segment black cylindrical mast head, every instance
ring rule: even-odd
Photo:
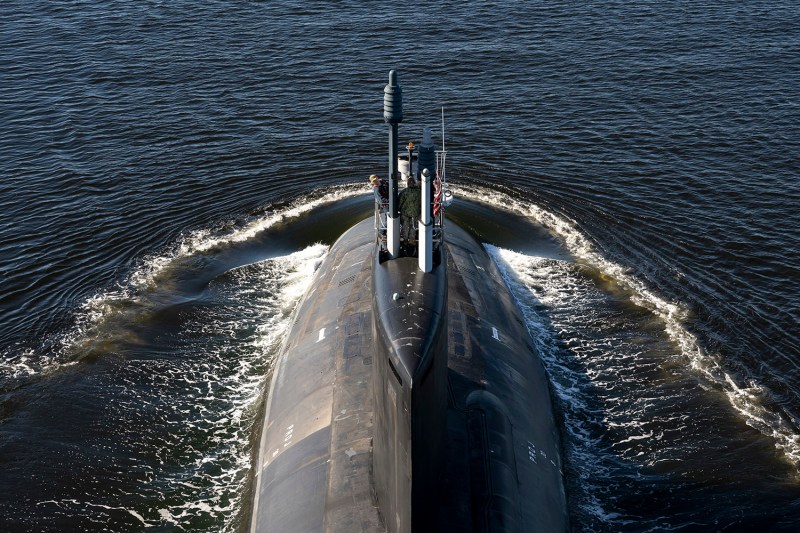
[[[397,176],[397,144],[398,124],[403,120],[402,107],[402,92],[397,80],[397,74],[395,70],[391,70],[389,74],[389,81],[384,90],[384,119],[390,125],[389,132],[389,160],[388,169],[389,193],[387,227],[387,242],[389,254],[393,257],[397,257],[399,253],[400,237],[400,227]]]
[[[389,74],[389,83],[385,86],[384,93],[384,118],[387,123],[394,124],[399,124],[403,120],[402,97],[402,91],[397,81],[397,74],[395,70],[391,70]]]

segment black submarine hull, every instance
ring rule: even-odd
[[[251,532],[322,531],[565,531],[569,528],[561,469],[559,436],[554,419],[546,373],[532,345],[520,313],[491,258],[467,232],[450,223],[435,269],[427,275],[418,270],[416,257],[398,257],[386,262],[377,243],[372,218],[353,226],[332,246],[295,314],[293,324],[273,370],[256,464]]]

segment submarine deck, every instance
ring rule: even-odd
[[[374,224],[370,218],[351,228],[336,242],[318,270],[310,290],[296,311],[293,326],[274,368],[258,458],[252,531],[384,531],[372,487],[372,300],[371,279],[375,248]],[[499,525],[506,531],[564,530],[568,528],[557,435],[544,368],[534,350],[518,310],[489,256],[471,236],[451,223],[446,230],[448,289],[447,335],[448,353],[448,388],[446,490],[442,493],[438,516],[430,522],[430,530],[449,531],[489,530]],[[399,258],[392,261],[409,262],[409,270],[416,269],[416,258]]]

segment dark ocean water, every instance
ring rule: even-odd
[[[438,131],[440,107],[446,107],[449,180],[457,198],[448,216],[479,234],[503,270],[549,371],[560,416],[571,521],[575,531],[798,530],[800,522],[800,11],[794,2],[441,2],[428,7],[379,2],[6,1],[0,11],[0,531],[236,531],[247,525],[251,456],[268,370],[311,274],[338,234],[370,213],[365,176],[385,170],[386,128],[382,119],[382,91],[389,69],[398,68],[406,102],[400,139],[418,140],[425,124]]]

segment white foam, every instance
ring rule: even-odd
[[[469,187],[452,186],[453,191],[457,196],[484,203],[525,216],[553,231],[567,246],[571,254],[583,263],[611,278],[619,285],[630,292],[633,302],[651,311],[664,322],[666,332],[680,349],[681,354],[689,363],[691,369],[714,385],[722,388],[731,406],[742,415],[748,425],[773,438],[776,445],[800,471],[800,435],[796,434],[792,426],[779,415],[768,411],[759,400],[766,392],[755,381],[742,386],[721,366],[719,354],[709,352],[700,345],[696,336],[689,332],[686,325],[688,311],[679,304],[665,299],[631,273],[632,269],[609,260],[599,253],[589,240],[579,229],[575,221],[548,211],[534,204],[524,202],[498,191],[471,184]]]
[[[287,206],[275,211],[267,210],[262,217],[257,218],[241,228],[216,232],[206,229],[195,231],[182,238],[173,251],[167,254],[150,258],[130,276],[130,286],[145,287],[153,283],[160,273],[179,260],[223,246],[249,240],[278,223],[285,222],[309,212],[320,206],[356,196],[370,194],[370,191],[365,191],[365,187],[360,185],[340,185],[328,187],[316,198],[305,198],[296,200]]]
[[[327,245],[315,244],[295,253],[239,268],[228,273],[214,288],[226,293],[226,301],[240,302],[247,307],[247,317],[227,320],[223,317],[190,326],[186,334],[193,338],[195,326],[212,339],[223,339],[227,336],[234,337],[230,343],[216,341],[194,366],[179,372],[193,372],[195,387],[187,390],[186,403],[192,408],[205,407],[183,423],[201,425],[209,444],[201,450],[190,450],[193,456],[193,465],[178,474],[161,480],[169,490],[181,494],[183,503],[158,510],[162,519],[168,515],[176,525],[201,515],[207,515],[215,520],[223,519],[222,531],[234,531],[238,510],[242,507],[251,459],[250,438],[257,406],[263,397],[269,365],[278,352],[289,327],[294,309],[308,289],[314,273],[327,253]],[[242,338],[242,331],[254,332]]]
[[[207,252],[216,248],[249,240],[278,223],[285,222],[309,212],[322,205],[361,195],[369,194],[362,186],[344,185],[330,187],[316,198],[297,200],[286,206],[272,212],[268,207],[263,216],[255,219],[242,228],[226,229],[216,232],[206,229],[195,231],[181,238],[171,250],[161,255],[146,258],[117,289],[108,291],[89,298],[81,307],[78,331],[84,331],[129,307],[143,303],[141,297],[143,290],[157,288],[159,276],[166,270],[190,257]],[[123,306],[118,304],[124,302]]]
[[[0,356],[0,377],[14,379],[46,374],[77,362],[75,356],[89,352],[93,347],[116,342],[138,342],[131,329],[112,327],[115,320],[122,325],[131,323],[151,312],[157,304],[151,299],[166,288],[162,285],[169,281],[161,278],[164,272],[181,264],[189,258],[206,253],[216,248],[245,241],[279,223],[289,221],[323,205],[358,196],[371,194],[362,183],[325,187],[278,209],[266,208],[263,216],[257,217],[242,228],[222,228],[216,231],[206,229],[194,231],[180,238],[177,243],[161,254],[144,258],[127,278],[118,282],[116,286],[105,290],[87,299],[76,309],[73,328],[59,336],[54,347],[20,348],[17,354],[13,348],[5,350]],[[289,294],[286,299],[296,298],[299,294]],[[314,254],[318,248],[304,253]],[[304,268],[316,268],[313,263]],[[296,271],[293,275],[304,276]],[[297,287],[290,283],[286,287]],[[302,263],[302,257],[295,260]]]
[[[117,510],[126,512],[141,522],[144,527],[151,527],[156,524],[149,524],[142,515],[136,511],[132,509],[124,507],[112,506],[94,503],[89,501],[81,501],[74,499],[65,499],[63,500],[50,500],[37,502],[36,506],[45,506],[51,504],[64,509],[76,509],[84,510],[87,508],[92,508],[108,510]]]
[[[213,307],[208,318],[201,315],[181,326],[189,342],[199,342],[197,357],[153,361],[149,374],[153,389],[180,387],[181,395],[166,410],[131,386],[114,403],[121,413],[139,413],[144,408],[161,409],[161,426],[176,428],[166,436],[148,437],[149,454],[154,457],[154,463],[139,465],[148,471],[149,485],[162,496],[157,501],[180,502],[144,510],[123,509],[148,528],[166,524],[179,529],[202,515],[221,525],[221,531],[234,531],[251,464],[250,440],[255,414],[265,388],[267,371],[285,336],[294,308],[307,290],[314,273],[327,253],[327,246],[318,243],[297,252],[235,269],[211,283],[211,292],[217,287],[242,311],[219,315],[219,307]],[[126,279],[113,288],[86,300],[76,314],[76,325],[60,339],[62,357],[86,352],[96,344],[137,341],[127,326],[159,308],[160,294],[169,294],[162,272],[195,256],[208,253],[212,249],[249,239],[279,222],[302,215],[323,204],[368,193],[363,186],[334,187],[319,198],[301,201],[267,213],[243,228],[216,233],[204,231],[192,233],[166,253],[146,260]],[[4,357],[0,371],[13,376],[32,376],[74,362],[27,349],[15,357]],[[79,511],[102,505],[92,502],[52,502]],[[170,468],[177,450],[185,462],[181,469]],[[198,448],[187,436],[202,433],[204,445]]]
[[[606,483],[610,475],[608,465],[597,456],[597,450],[602,449],[596,428],[601,426],[605,417],[603,413],[599,413],[589,404],[587,391],[591,388],[587,373],[583,373],[571,367],[561,356],[562,336],[569,340],[569,334],[563,335],[547,319],[548,307],[558,304],[569,307],[570,301],[584,296],[583,291],[576,284],[569,265],[562,261],[526,255],[485,244],[485,248],[494,261],[522,313],[535,348],[545,364],[552,387],[562,406],[565,428],[569,436],[567,443],[570,462],[582,466],[575,472],[580,480],[577,489],[579,493],[572,496],[584,513],[602,521],[611,520],[615,514],[606,510],[597,494],[603,494],[600,480]]]

